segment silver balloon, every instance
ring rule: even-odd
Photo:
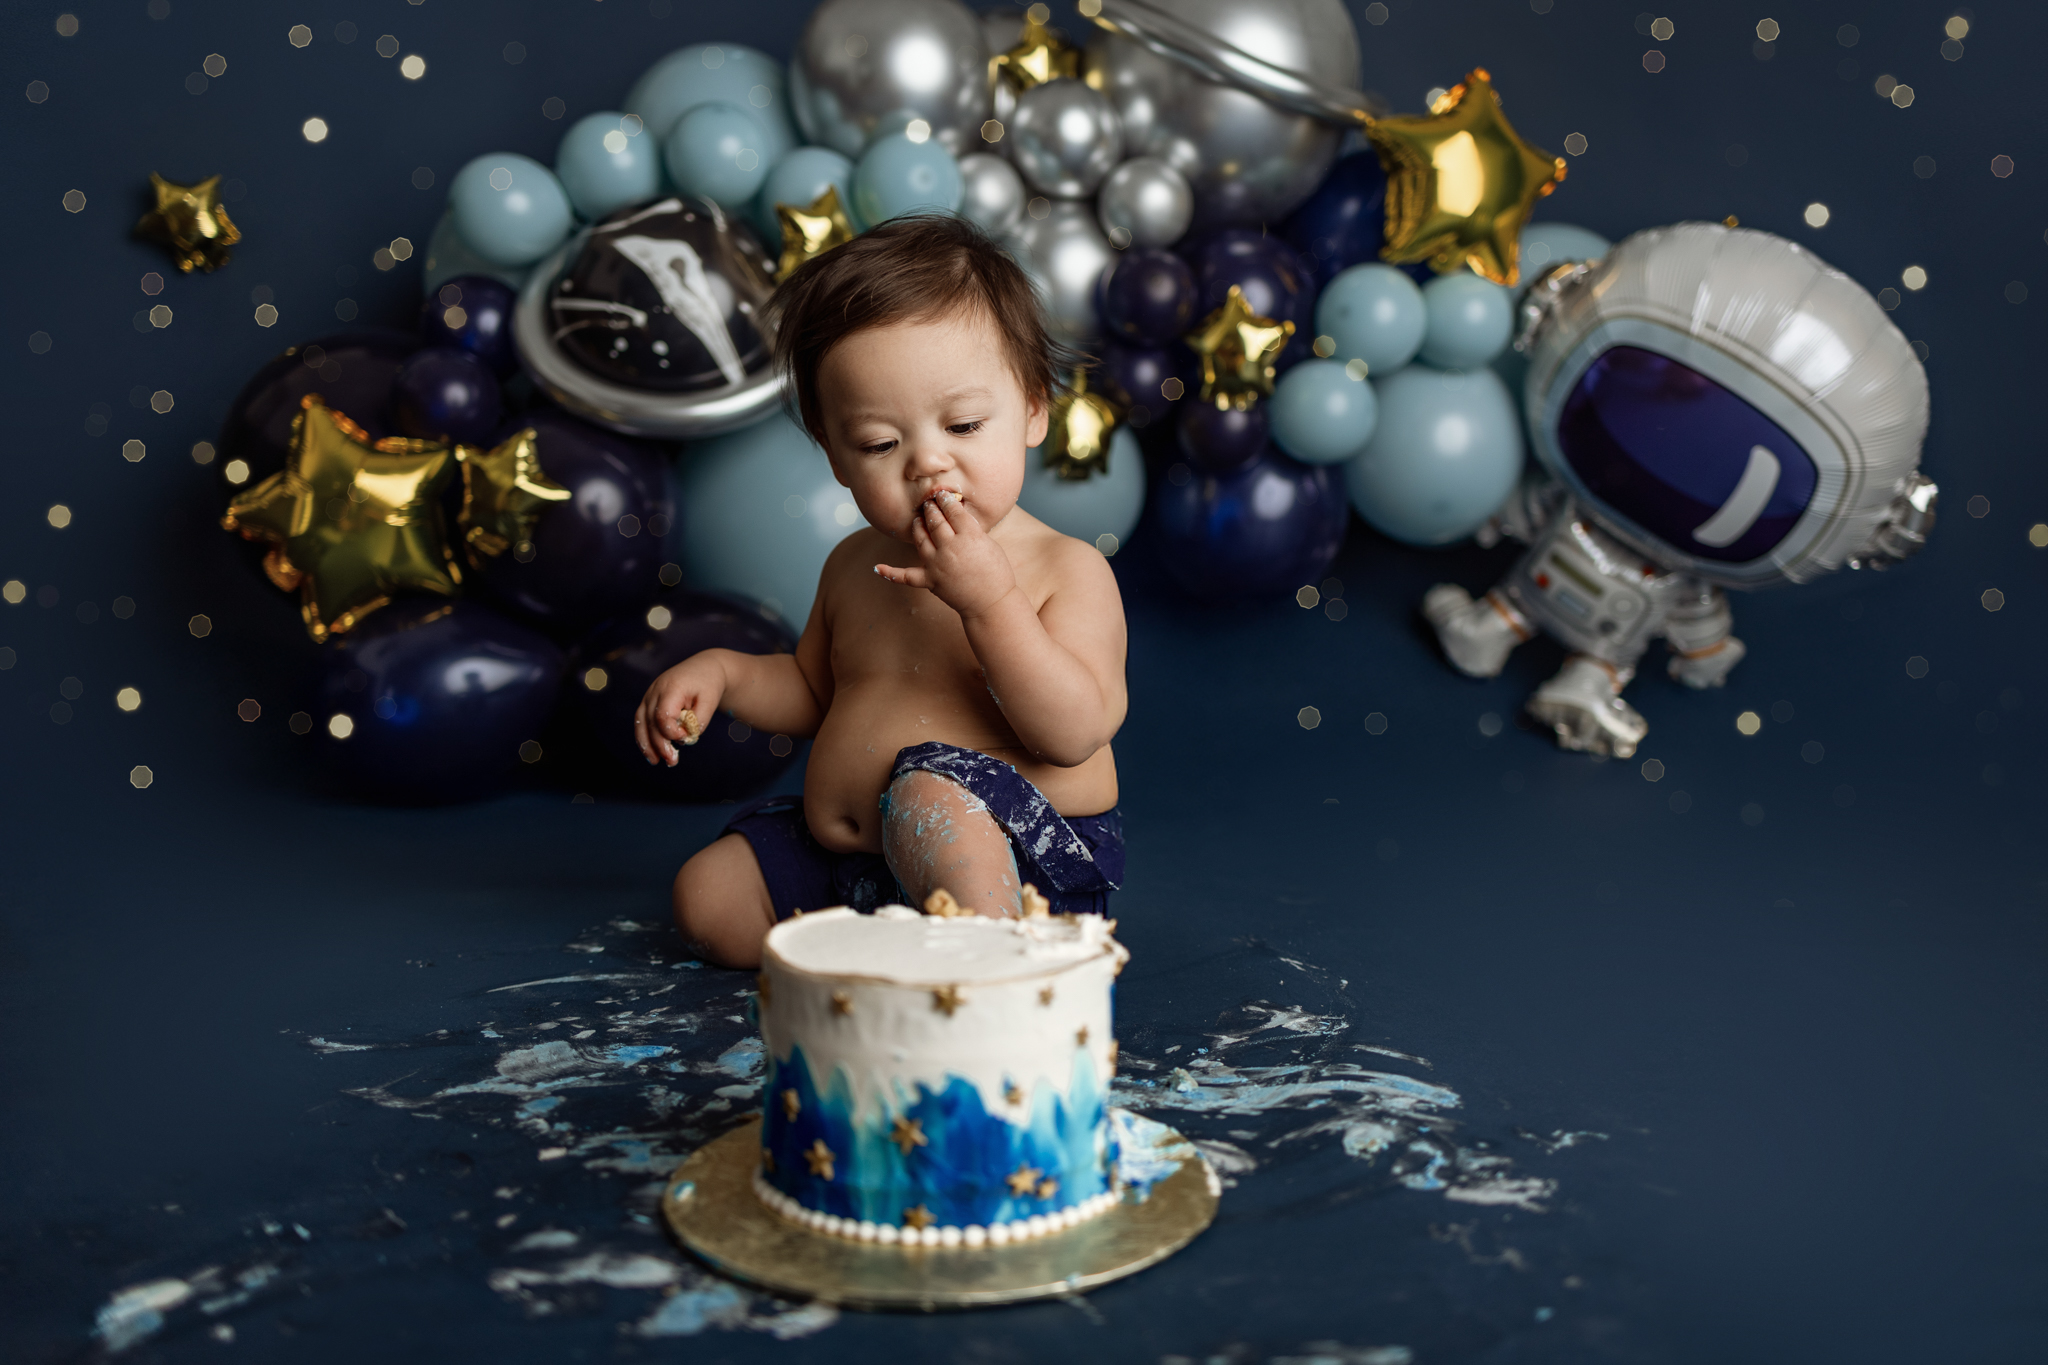
[[[1006,239],[1012,254],[1031,276],[1055,336],[1064,341],[1078,345],[1094,339],[1099,329],[1095,300],[1097,285],[1105,270],[1114,264],[1117,254],[1102,234],[1091,206],[1079,201],[1052,201],[1044,218],[1027,215]]]
[[[1102,30],[1091,39],[1083,59],[1088,81],[1108,94],[1123,118],[1127,151],[1162,158],[1185,176],[1194,190],[1198,221],[1209,226],[1278,220],[1308,197],[1328,172],[1344,134],[1339,127],[1284,109],[1246,91],[1206,78],[1181,59],[1165,56],[1120,33]],[[1177,17],[1274,66],[1304,71],[1331,85],[1356,86],[1358,73],[1357,35],[1340,0],[1184,0],[1176,8]]]
[[[1193,191],[1186,178],[1163,159],[1147,156],[1124,161],[1105,179],[1098,196],[1098,215],[1107,238],[1116,247],[1169,247],[1188,231],[1194,211]]]
[[[959,215],[999,237],[1011,231],[1022,216],[1028,195],[1022,181],[1013,167],[999,156],[978,151],[960,158],[958,164],[963,184],[963,192]]]
[[[825,0],[813,12],[801,36],[790,74],[790,102],[806,140],[857,158],[874,136],[900,130],[913,118],[925,120],[935,138],[956,156],[981,147],[980,127],[989,116],[988,51],[979,19],[956,0]]]
[[[1026,183],[1041,193],[1057,199],[1077,199],[1091,196],[1124,155],[1123,122],[1110,98],[1076,79],[1055,79],[1019,94],[1014,114],[1006,126],[1005,147]]]

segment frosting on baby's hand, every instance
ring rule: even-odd
[[[684,709],[678,714],[677,723],[684,733],[682,743],[687,746],[696,744],[704,732],[703,724],[692,710]]]

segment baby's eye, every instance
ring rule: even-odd
[[[972,421],[952,424],[947,428],[950,434],[958,436],[970,435],[979,430],[985,425],[985,419],[976,419]]]
[[[885,454],[897,444],[894,440],[884,440],[871,443],[860,447],[862,454],[877,456]]]

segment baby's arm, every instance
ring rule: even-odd
[[[673,767],[680,759],[675,744],[693,744],[720,706],[758,730],[801,737],[815,734],[830,701],[829,642],[823,616],[823,586],[794,654],[755,655],[727,649],[703,650],[658,676],[637,709],[634,722],[637,745],[650,764],[664,761]]]
[[[910,586],[926,587],[958,612],[991,691],[1020,741],[1039,759],[1061,767],[1079,766],[1111,741],[1126,713],[1124,614],[1116,582],[1103,556],[1079,542],[1062,544],[1055,567],[1057,587],[1037,612],[1018,585],[1006,552],[989,537],[970,508],[954,497],[925,504],[913,533],[922,563],[911,570],[877,566],[883,576]]]

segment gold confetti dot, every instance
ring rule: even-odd
[[[2000,154],[1993,158],[1990,166],[1991,172],[1997,178],[2006,178],[2011,176],[2015,168],[2015,163],[2009,155]]]
[[[1653,21],[1650,27],[1650,36],[1654,39],[1661,42],[1670,40],[1675,34],[1675,26],[1672,20],[1667,17],[1659,17]]]
[[[258,326],[268,328],[274,325],[278,319],[278,311],[273,305],[266,303],[257,307],[254,311],[253,317]]]
[[[1354,381],[1362,381],[1368,377],[1369,367],[1366,361],[1356,358],[1345,361],[1344,372],[1348,378]]]
[[[1320,335],[1315,338],[1312,347],[1313,354],[1320,358],[1329,358],[1335,355],[1336,344],[1334,338],[1328,335]]]
[[[415,54],[404,57],[400,64],[400,74],[407,80],[417,81],[423,77],[426,71],[426,64],[423,58]]]
[[[594,666],[585,670],[581,680],[587,691],[596,692],[604,690],[609,681],[609,676],[606,670],[601,667]]]
[[[311,43],[313,36],[311,28],[304,24],[295,24],[288,31],[288,40],[292,46],[303,49]]]
[[[1095,541],[1096,549],[1106,557],[1113,557],[1120,548],[1120,540],[1114,533],[1104,532],[1096,537]]]
[[[1322,718],[1319,709],[1313,706],[1303,706],[1297,713],[1296,720],[1304,730],[1313,730],[1319,726]]]
[[[658,575],[659,581],[665,586],[673,587],[681,582],[682,574],[680,566],[672,562],[663,564]]]
[[[75,15],[69,13],[59,14],[55,22],[55,30],[59,36],[68,38],[76,35],[79,30],[79,21]]]
[[[218,78],[224,74],[227,66],[226,59],[221,54],[215,53],[207,56],[202,64],[202,70],[209,77]]]
[[[348,739],[356,728],[353,718],[345,713],[338,713],[330,717],[327,726],[328,733],[335,739]]]
[[[1387,717],[1382,713],[1375,711],[1365,716],[1364,727],[1368,733],[1376,736],[1386,732],[1389,723]]]
[[[304,735],[310,732],[313,726],[313,719],[309,713],[301,711],[293,713],[288,722],[288,727],[294,735]]]
[[[87,203],[87,196],[78,190],[74,189],[66,192],[62,200],[62,205],[66,211],[74,214],[82,211]]]
[[[1388,6],[1375,0],[1366,7],[1362,15],[1370,25],[1377,26],[1385,25],[1389,17]]]
[[[2030,544],[2036,548],[2048,548],[2048,523],[2035,523],[2028,530],[2027,537]]]
[[[2001,610],[2005,603],[2005,595],[1997,587],[1984,590],[1980,597],[1980,603],[1986,612],[1995,612]]]
[[[307,142],[316,144],[325,140],[329,135],[329,126],[323,118],[313,117],[304,121],[301,129],[302,135]]]
[[[130,769],[129,780],[132,786],[137,789],[145,789],[152,785],[154,778],[153,770],[148,766],[139,764]]]
[[[1825,204],[1818,202],[1813,202],[1806,207],[1803,217],[1809,226],[1818,229],[1826,226],[1831,218],[1831,212]]]
[[[793,750],[794,746],[793,742],[789,736],[779,734],[772,737],[769,742],[769,748],[772,755],[779,758],[788,756]]]
[[[1665,765],[1659,760],[1652,758],[1644,761],[1640,769],[1642,777],[1647,781],[1653,783],[1660,781],[1666,772]]]
[[[1758,733],[1762,727],[1761,717],[1754,711],[1745,710],[1738,715],[1735,721],[1735,726],[1740,733],[1746,736],[1752,736]]]
[[[1778,22],[1771,18],[1764,18],[1757,23],[1755,30],[1757,38],[1761,41],[1768,43],[1775,42],[1780,36],[1781,28]]]
[[[196,638],[205,638],[211,633],[213,626],[210,617],[202,613],[193,615],[188,622],[188,632]]]
[[[380,37],[375,44],[375,50],[380,57],[388,59],[396,55],[400,48],[400,43],[394,35],[387,34]]]
[[[1915,92],[1912,86],[1903,83],[1899,83],[1894,85],[1889,94],[1889,99],[1894,106],[1902,109],[1908,107],[1914,102]]]
[[[247,481],[251,473],[249,466],[245,461],[238,458],[228,462],[223,468],[223,476],[230,484],[239,486]]]
[[[1968,35],[1970,28],[1970,21],[1962,15],[1958,14],[1951,17],[1945,22],[1943,31],[1946,37],[1952,40],[1960,41]]]
[[[1926,677],[1930,669],[1929,661],[1923,656],[1915,655],[1909,657],[1905,664],[1905,671],[1909,677],[1916,680]]]
[[[141,440],[131,439],[123,443],[122,452],[123,459],[130,463],[138,463],[146,457],[146,446]]]
[[[1916,292],[1925,288],[1928,282],[1927,270],[1918,265],[1909,265],[1901,272],[1901,282],[1908,291]]]
[[[1661,72],[1666,67],[1666,57],[1660,50],[1652,49],[1644,54],[1641,64],[1645,71],[1654,74]]]
[[[910,119],[904,129],[904,136],[914,144],[922,144],[929,141],[931,134],[931,125],[927,120],[920,118]],[[749,166],[742,169],[751,169]]]
[[[1304,609],[1312,609],[1318,605],[1321,599],[1321,595],[1318,589],[1312,585],[1303,585],[1295,595],[1295,599],[1300,607]]]
[[[518,755],[522,762],[529,764],[537,763],[543,756],[542,746],[536,741],[529,739],[519,744]]]
[[[254,722],[260,718],[262,709],[260,703],[254,698],[245,698],[237,705],[236,712],[237,716],[244,722]]]
[[[1577,132],[1571,132],[1565,137],[1563,146],[1568,154],[1574,156],[1580,156],[1585,154],[1590,143],[1584,134]]]
[[[117,707],[124,712],[133,712],[139,709],[142,704],[142,695],[138,689],[132,686],[127,686],[118,690],[115,699]]]
[[[0,595],[9,605],[18,605],[25,600],[27,593],[25,584],[19,580],[11,579],[0,585]]]
[[[73,518],[71,509],[63,504],[55,504],[50,507],[46,514],[47,521],[52,527],[60,530],[69,526]]]
[[[153,411],[159,414],[169,413],[175,405],[175,399],[169,391],[159,389],[151,395],[150,406]],[[170,310],[164,309],[167,318]]]
[[[673,612],[665,606],[657,605],[647,611],[646,618],[647,624],[654,630],[666,630],[673,621]]]

